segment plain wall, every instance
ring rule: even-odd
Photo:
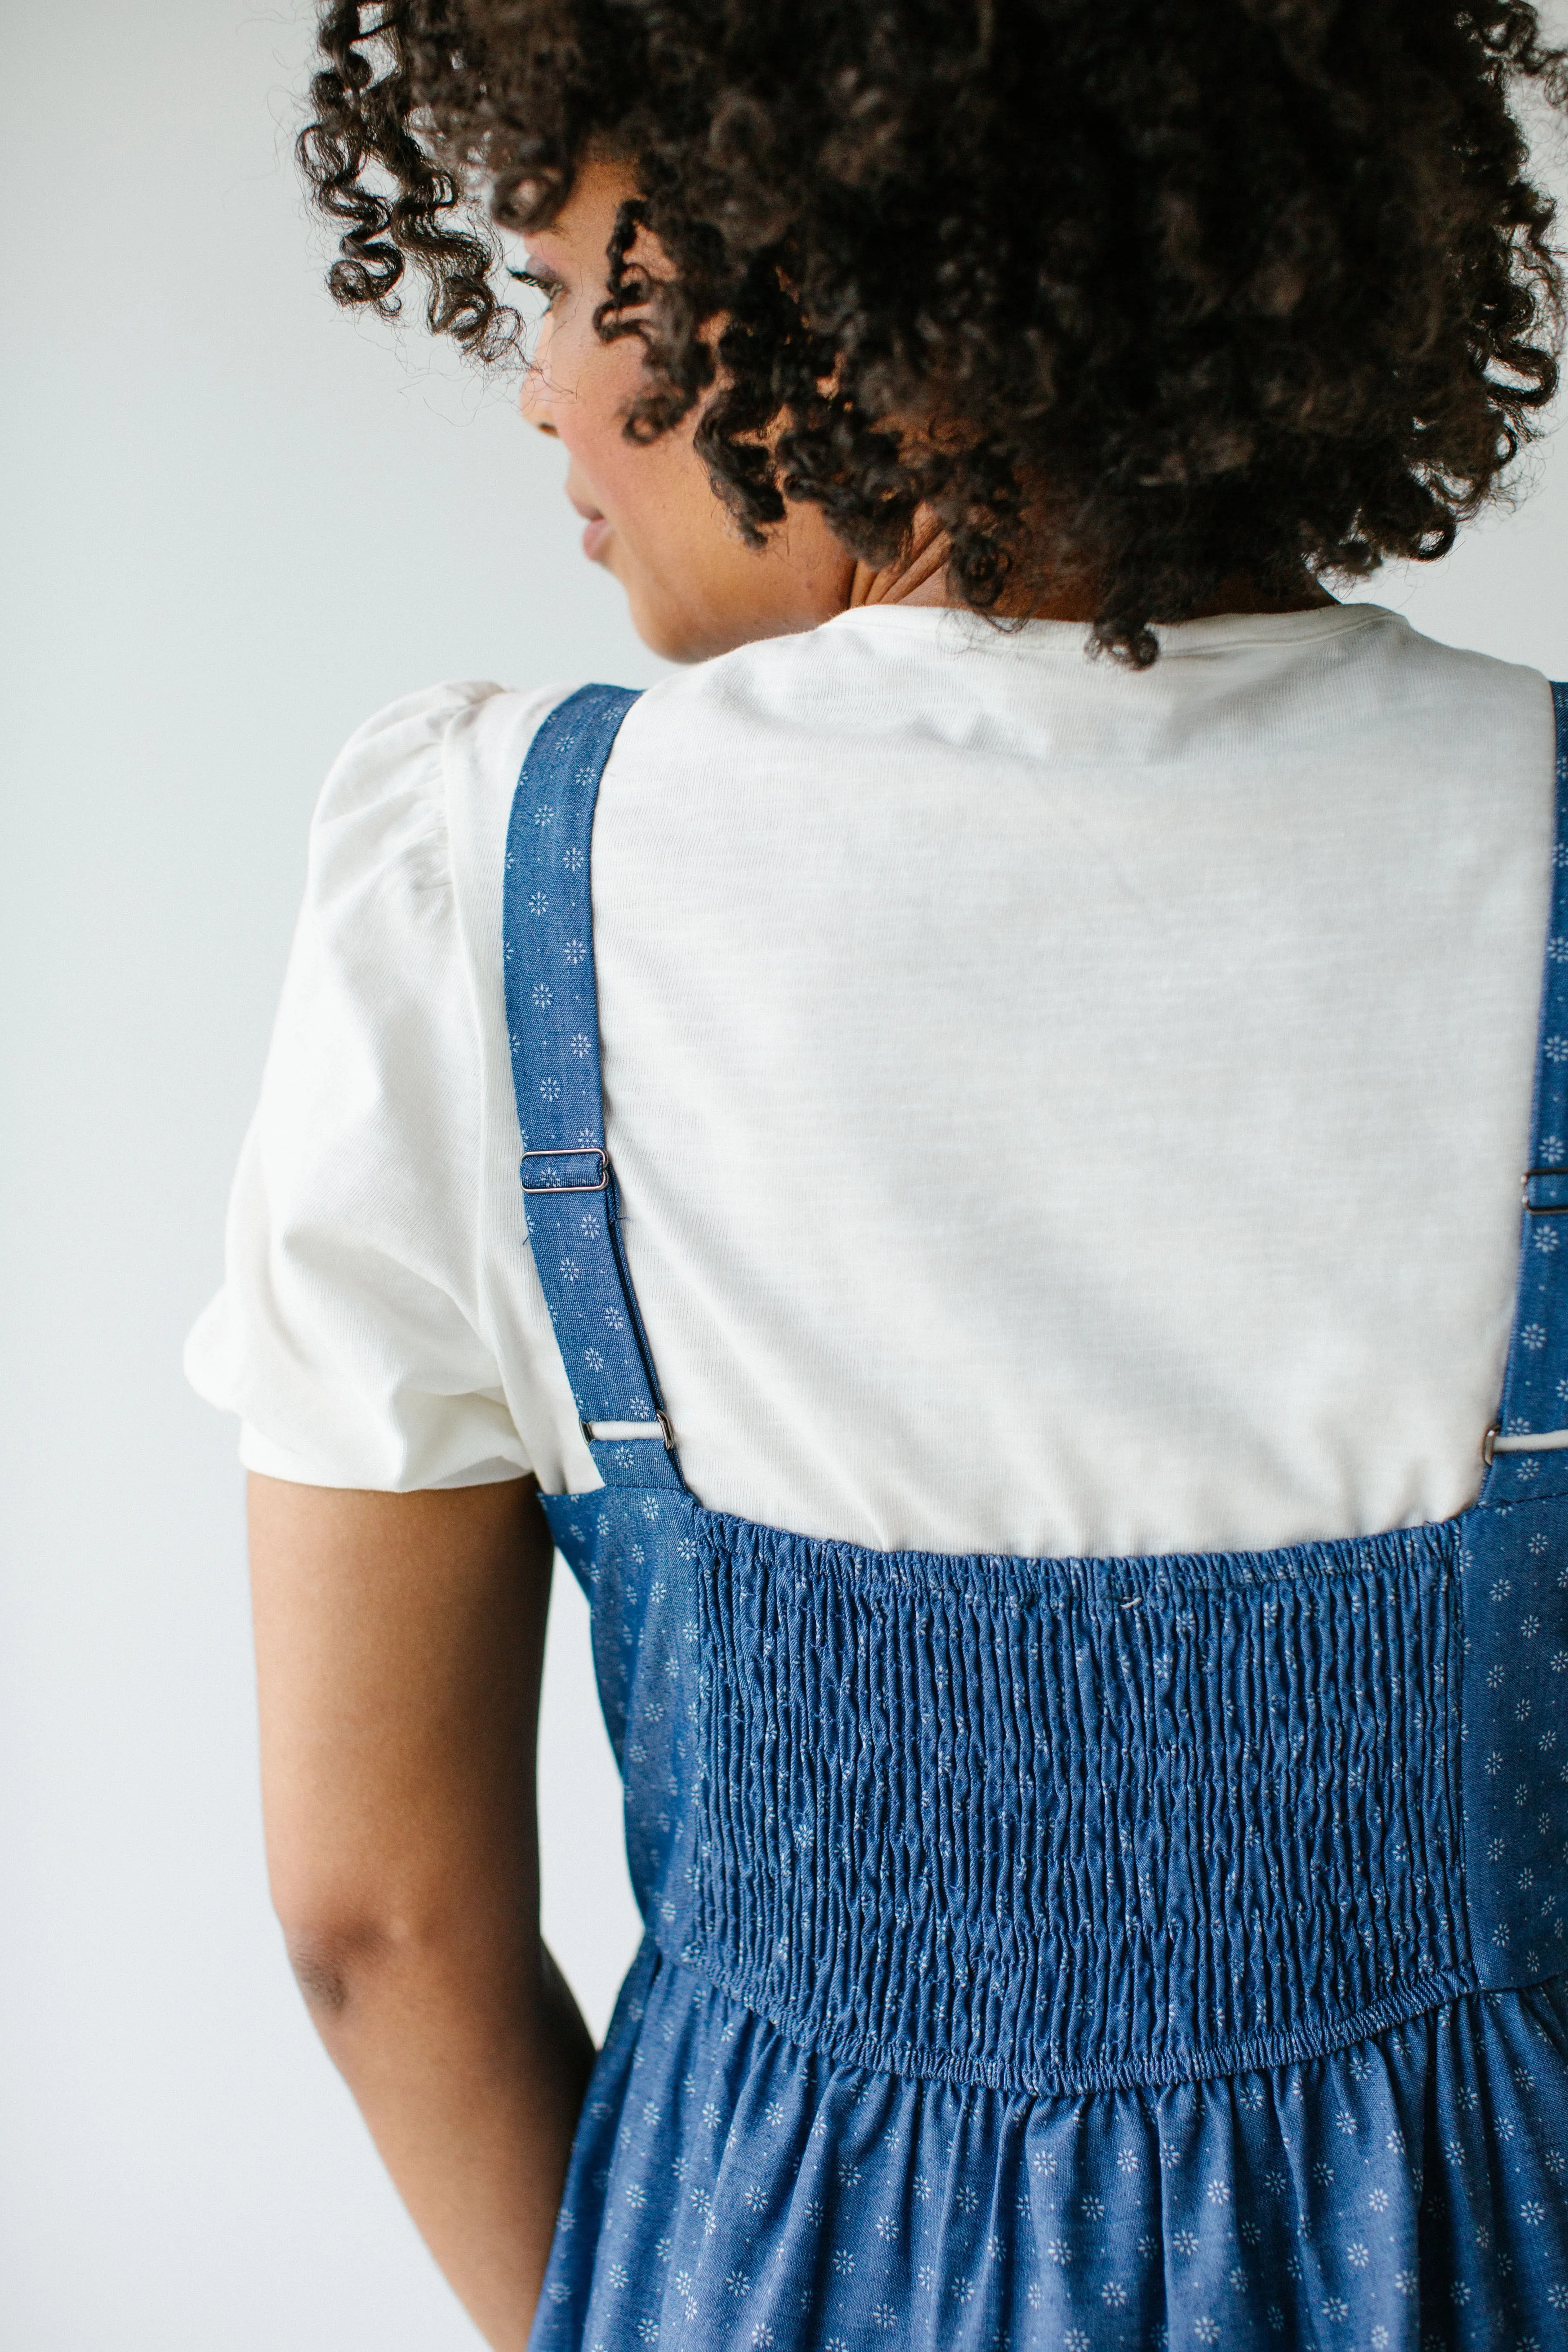
[[[182,1385],[181,1339],[219,1277],[224,1197],[257,1083],[302,876],[306,824],[322,773],[342,736],[382,701],[442,677],[648,682],[659,667],[632,636],[615,584],[583,563],[555,455],[515,419],[509,394],[336,312],[323,294],[288,152],[309,35],[303,13],[210,0],[80,1],[69,10],[8,9],[4,175],[11,357],[5,393],[5,848],[4,1581],[0,1598],[0,2344],[20,2352],[453,2352],[479,2342],[407,2224],[290,1983],[264,1891],[235,1431]],[[546,1928],[598,2030],[637,1934],[619,1847],[618,1791],[592,1692],[582,1603],[565,1579],[552,1616],[542,1763]],[[1474,530],[1445,565],[1366,591],[1437,635],[1563,673],[1568,669],[1568,485],[1560,454],[1542,455],[1530,503]]]

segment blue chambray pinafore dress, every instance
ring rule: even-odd
[[[1282,2352],[1563,2352],[1568,2334],[1568,689],[1559,688],[1557,857],[1515,1330],[1479,1502],[1453,1521],[1265,1552],[1074,1559],[871,1552],[713,1513],[687,1489],[628,1274],[603,1122],[589,884],[595,796],[628,694],[590,687],[543,722],[516,791],[506,870],[506,984],[531,1250],[603,1487],[543,1499],[559,1547],[588,1593],[601,1701],[625,1778],[627,1856],[647,1932],[620,1996],[580,2121],[531,2352],[1107,2352],[1282,2347]]]

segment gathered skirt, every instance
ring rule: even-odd
[[[1363,2352],[1555,2352],[1568,2346],[1568,1976],[1521,1991],[1469,1994],[1311,2061],[1204,2079],[1052,2096],[875,2073],[802,2046],[647,1938],[628,1975],[588,2093],[530,2352],[858,2352],[880,2340],[920,2352],[1195,2352],[1205,2347],[1339,2347]]]

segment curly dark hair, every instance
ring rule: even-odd
[[[651,439],[703,403],[697,442],[718,491],[754,542],[795,499],[817,502],[841,541],[872,563],[890,560],[925,503],[951,533],[952,591],[977,610],[1017,605],[1063,569],[1091,584],[1098,642],[1141,667],[1158,651],[1150,624],[1199,612],[1239,577],[1285,592],[1316,574],[1364,576],[1387,556],[1434,559],[1494,490],[1555,389],[1563,295],[1549,198],[1531,179],[1515,100],[1525,86],[1568,105],[1568,63],[1523,0],[326,0],[300,159],[316,203],[342,231],[330,286],[340,303],[393,312],[409,263],[427,280],[427,321],[486,361],[516,350],[520,321],[500,295],[498,225],[524,232],[554,217],[587,156],[623,159],[640,194],[618,217],[598,331],[641,334],[647,365],[626,432]],[[650,287],[634,261],[644,224],[667,249],[674,278]]]

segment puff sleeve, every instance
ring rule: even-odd
[[[306,887],[256,1114],[244,1146],[228,1211],[225,1282],[187,1340],[186,1373],[200,1394],[240,1415],[245,1464],[274,1476],[328,1486],[398,1491],[515,1478],[531,1468],[484,1327],[478,1293],[481,1052],[463,961],[446,808],[444,743],[454,720],[500,688],[459,683],[407,697],[377,714],[352,737],[330,772],[311,827]]]

